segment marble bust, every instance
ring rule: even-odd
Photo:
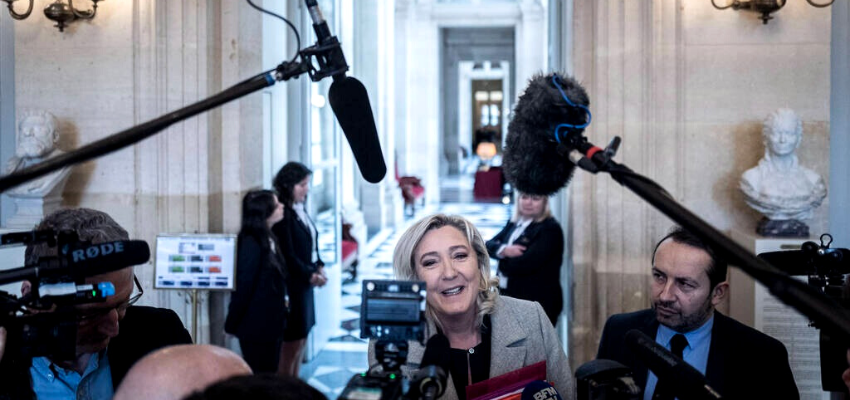
[[[800,165],[796,153],[802,139],[802,122],[793,110],[782,108],[772,113],[765,119],[762,131],[765,149],[764,156],[756,166],[744,172],[740,181],[740,187],[749,206],[765,216],[757,227],[757,233],[766,236],[781,236],[804,237],[808,236],[808,226],[800,220],[811,218],[813,209],[819,206],[826,196],[826,186],[821,176],[812,170]]]
[[[48,215],[60,207],[62,200],[62,191],[72,168],[66,167],[27,182],[8,190],[4,193],[15,202],[15,213],[5,219],[5,228],[26,229],[31,229],[41,221],[44,215]],[[5,172],[8,174],[19,171],[48,159],[65,153],[55,147],[59,137],[56,118],[50,113],[42,110],[26,110],[21,115],[18,121],[16,138],[17,144],[15,155],[6,162]]]
[[[39,110],[27,110],[22,115],[19,121],[16,139],[17,143],[15,155],[8,160],[6,164],[5,173],[9,174],[39,163],[47,159],[64,153],[55,146],[60,136],[56,129],[57,123],[56,119],[50,112]],[[25,197],[43,197],[49,194],[59,185],[63,185],[70,171],[69,166],[22,184],[10,190],[7,194]]]

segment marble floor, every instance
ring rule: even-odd
[[[376,246],[374,251],[361,259],[357,279],[346,281],[343,285],[342,307],[343,317],[338,336],[332,339],[313,360],[302,366],[301,377],[311,385],[321,391],[330,399],[336,399],[352,376],[367,370],[367,340],[359,338],[359,311],[361,298],[362,279],[392,279],[392,251],[402,231],[385,233],[380,239],[380,244]],[[480,204],[456,202],[467,197],[463,193],[467,182],[457,182],[452,188],[450,199],[455,201],[418,209],[415,216],[407,220],[408,226],[423,216],[438,212],[462,215],[472,221],[480,231],[485,240],[495,235],[504,225],[510,216],[511,206],[495,203]]]

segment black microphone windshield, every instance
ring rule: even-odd
[[[528,385],[526,385],[521,394],[521,400],[562,400],[562,397],[552,385],[546,382],[539,380],[530,382]]]
[[[560,124],[580,125],[586,122],[587,116],[585,110],[568,105],[552,81],[553,74],[538,74],[531,79],[528,86],[519,99],[513,111],[513,118],[509,124],[503,161],[503,165],[506,178],[515,188],[524,193],[550,196],[569,183],[575,167],[566,157],[559,154],[554,136],[555,128]],[[558,73],[565,95],[575,104],[587,107],[590,102],[585,90],[574,78]]]
[[[376,127],[367,92],[363,84],[354,77],[335,77],[329,89],[329,101],[333,111],[348,141],[361,173],[368,182],[377,183],[383,179],[387,170],[381,149]]]
[[[147,262],[150,258],[150,249],[146,241],[138,240],[122,240],[82,246],[72,246],[62,253],[63,260],[57,257],[44,257],[35,265],[0,271],[0,284],[3,284],[25,280],[40,279],[69,275],[76,279],[117,271],[125,268]]]
[[[75,276],[86,277],[115,271],[147,262],[150,258],[150,249],[148,243],[142,240],[125,240],[108,242],[69,249],[68,254],[69,265],[73,268]]]

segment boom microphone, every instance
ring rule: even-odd
[[[333,79],[328,95],[330,105],[348,141],[361,173],[368,182],[377,183],[383,179],[387,170],[378,138],[377,131],[367,92],[363,84],[353,77],[346,76],[345,72],[349,69],[337,38],[332,35],[316,0],[305,0],[312,21],[318,44],[317,50],[323,52],[322,57],[318,58],[323,76],[332,75]]]
[[[576,166],[564,154],[564,146],[559,152],[559,134],[565,130],[575,133],[581,133],[589,122],[589,98],[584,88],[574,79],[562,74],[539,74],[534,76],[515,106],[513,118],[509,123],[503,165],[507,181],[520,191],[524,193],[549,196],[566,186]]]
[[[339,79],[335,76],[329,90],[329,103],[346,137],[362,175],[368,182],[377,183],[381,181],[386,174],[387,170],[380,144],[367,92],[363,84],[353,77],[345,76]]]
[[[699,371],[640,331],[636,329],[632,329],[625,334],[625,342],[628,348],[638,356],[658,378],[659,382],[664,381],[665,385],[669,384],[676,397],[682,399],[719,399],[723,397],[709,386],[705,378]]]
[[[62,251],[63,255],[59,257],[44,257],[36,265],[17,268],[0,272],[0,284],[69,275],[75,279],[83,278],[115,271],[128,267],[144,263],[150,259],[150,250],[147,242],[140,240],[129,240],[125,241],[115,241],[79,247],[72,247]]]

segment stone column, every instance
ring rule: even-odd
[[[828,184],[829,194],[829,203],[839,205],[846,205],[850,200],[850,182],[846,175],[850,168],[850,114],[846,111],[850,109],[850,42],[850,3],[837,1],[832,6],[831,74],[830,152],[830,179]],[[850,247],[850,215],[844,206],[830,208],[829,231],[836,241],[834,247]]]
[[[2,17],[0,21],[0,160],[7,160],[14,155],[16,146],[15,139],[16,135],[15,118],[15,53],[14,45],[15,37],[13,24],[16,22],[10,18]],[[3,194],[0,198],[0,225],[4,226],[6,218],[10,215],[14,207],[13,201]]]

